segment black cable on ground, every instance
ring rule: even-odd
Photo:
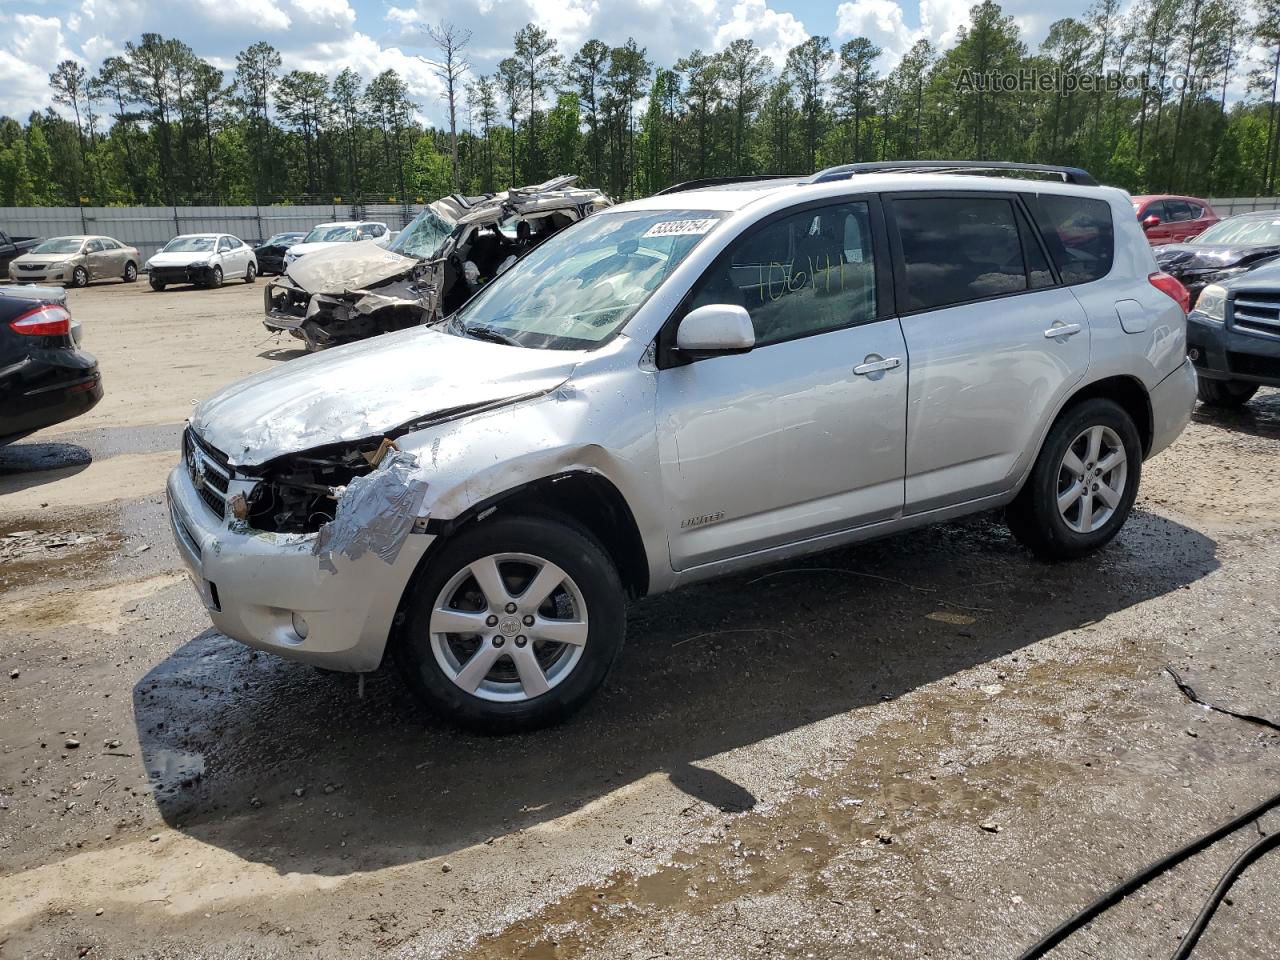
[[[1217,908],[1233,884],[1249,865],[1268,851],[1280,845],[1280,833],[1275,833],[1263,837],[1251,845],[1241,854],[1224,875],[1170,960],[1187,960],[1204,931]]]
[[[1133,892],[1158,876],[1280,805],[1280,794],[1276,794],[1212,831],[1172,852],[1106,892],[1076,914],[1065,921],[1021,955],[1018,960],[1037,960]],[[1248,866],[1262,855],[1280,845],[1280,833],[1274,833],[1256,841],[1241,854],[1220,880],[1191,927],[1184,936],[1171,960],[1186,960],[1229,889]],[[1172,667],[1166,667],[1180,690],[1189,699],[1208,708],[1260,725],[1280,730],[1280,724],[1265,718],[1230,710],[1202,700]]]
[[[1105,893],[1079,912],[1064,922],[1022,954],[1018,960],[1037,960],[1107,910],[1119,903],[1127,896],[1153,879],[1274,808],[1280,805],[1280,794],[1277,794],[1212,831],[1158,860]],[[1280,833],[1272,836],[1280,837]]]

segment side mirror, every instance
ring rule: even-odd
[[[1151,214],[1142,220],[1142,226],[1144,230],[1149,230],[1152,228],[1161,224],[1161,218],[1153,214]]]
[[[676,348],[687,357],[698,359],[720,355],[746,353],[755,347],[754,329],[748,312],[741,306],[725,304],[708,304],[690,311],[681,321],[676,334]]]

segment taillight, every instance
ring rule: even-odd
[[[62,336],[69,335],[71,328],[71,316],[64,307],[53,305],[43,305],[27,312],[10,322],[9,327],[17,334],[31,336]]]
[[[1178,279],[1164,272],[1155,272],[1150,274],[1148,279],[1153,286],[1177,302],[1184,314],[1189,313],[1191,306],[1190,293]]]

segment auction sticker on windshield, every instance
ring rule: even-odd
[[[718,218],[704,218],[702,219],[684,219],[660,222],[653,225],[643,234],[642,238],[688,235],[702,235],[706,233],[718,222]]]

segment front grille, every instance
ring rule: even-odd
[[[187,428],[183,435],[183,459],[195,490],[205,504],[220,518],[226,515],[226,496],[233,471],[225,455],[199,438],[191,429]]]
[[[1275,336],[1280,336],[1280,294],[1248,292],[1237,295],[1232,302],[1232,325],[1239,330]]]
[[[1231,372],[1252,376],[1280,380],[1280,358],[1267,357],[1235,352],[1230,352],[1227,357]]]
[[[18,269],[28,271],[42,271],[46,268],[47,264],[18,264]]]

